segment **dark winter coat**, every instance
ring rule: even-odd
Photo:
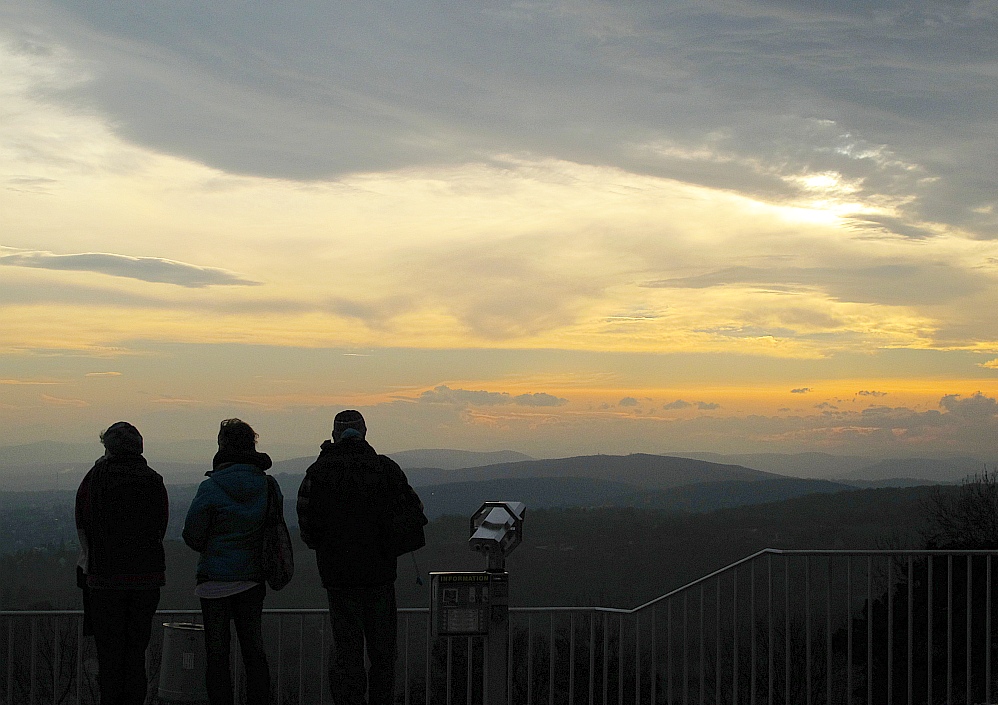
[[[157,588],[165,584],[165,558],[163,542],[169,515],[168,495],[161,476],[149,467],[141,455],[105,456],[99,459],[83,479],[76,495],[75,516],[82,549],[81,567],[90,588],[137,589]]]
[[[396,580],[396,557],[386,546],[388,508],[393,498],[404,492],[414,493],[400,467],[387,456],[380,455],[363,439],[349,439],[333,443],[327,440],[323,443],[317,460],[309,467],[298,491],[297,509],[301,536],[306,545],[315,550],[320,577],[325,588],[368,587],[390,584]]]
[[[197,568],[196,580],[198,584],[208,581],[242,581],[247,580],[263,582],[264,578],[261,559],[264,520],[267,503],[268,484],[264,466],[270,467],[270,458],[260,452],[261,461],[218,464],[200,485],[188,511],[182,536],[187,545],[201,554]]]

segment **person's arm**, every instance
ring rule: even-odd
[[[314,549],[318,544],[317,526],[313,520],[313,484],[311,475],[307,472],[298,489],[296,505],[300,535],[303,542],[310,548]]]
[[[168,527],[169,519],[169,496],[164,482],[161,477],[156,489],[159,499],[158,504],[159,508],[158,523],[157,527],[160,539],[164,538]]]
[[[88,536],[90,525],[90,486],[92,474],[92,469],[83,479],[78,489],[75,504],[75,520],[80,548],[80,553],[77,566],[83,575],[89,572],[89,540]],[[80,579],[78,574],[78,584]]]
[[[182,535],[186,544],[195,551],[202,552],[208,544],[211,517],[210,484],[214,483],[210,479],[202,482],[188,510]]]

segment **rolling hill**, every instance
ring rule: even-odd
[[[662,489],[705,482],[715,482],[725,480],[740,480],[749,481],[779,477],[774,474],[731,464],[721,464],[688,458],[643,454],[625,455],[600,455],[494,464],[481,467],[446,470],[431,468],[414,468],[406,471],[413,487],[458,482],[490,480],[504,478],[544,477],[549,478],[586,478],[624,483],[643,490]]]

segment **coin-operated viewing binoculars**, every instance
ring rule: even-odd
[[[504,571],[505,558],[522,542],[523,523],[526,508],[523,502],[501,502],[493,501],[484,503],[471,518],[471,536],[468,542],[472,550],[485,554],[487,561],[486,571]]]
[[[472,550],[485,554],[487,564],[485,572],[431,572],[431,617],[432,633],[434,637],[484,636],[488,657],[488,662],[484,705],[504,705],[507,701],[507,689],[509,625],[509,574],[505,570],[505,558],[521,543],[526,506],[521,502],[484,502],[471,518],[469,544]]]

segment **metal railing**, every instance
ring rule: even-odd
[[[647,705],[696,705],[934,703],[962,704],[994,702],[992,553],[983,551],[788,551],[766,549],[633,609],[589,608],[511,608],[508,692],[514,705],[622,704]],[[96,702],[96,663],[92,640],[82,638],[81,612],[0,612],[0,703],[7,705],[87,704]],[[403,705],[476,705],[483,702],[489,660],[482,637],[431,638],[427,609],[400,609],[397,702]],[[278,704],[328,704],[326,650],[331,638],[326,610],[265,610],[264,631]],[[162,630],[155,630],[147,661],[155,694],[162,644]],[[161,611],[163,621],[198,621],[198,611]],[[238,683],[241,679],[239,659],[234,658]]]

